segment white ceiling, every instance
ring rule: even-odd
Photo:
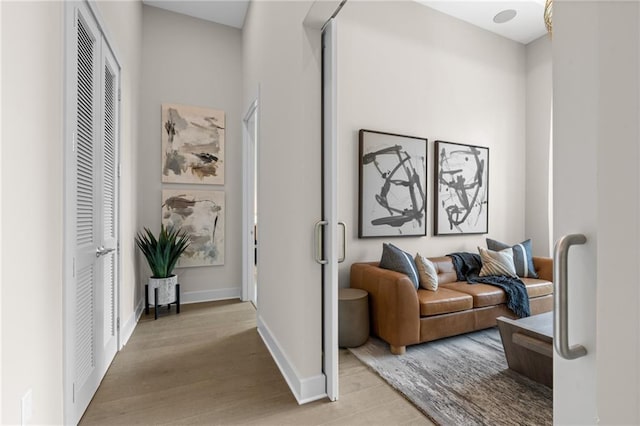
[[[414,0],[420,3],[444,13],[518,42],[526,44],[547,33],[543,22],[544,0]],[[144,4],[238,28],[242,28],[250,0],[143,0]],[[513,20],[502,24],[493,23],[493,17],[499,12],[506,9],[513,9],[518,13]]]
[[[515,41],[526,44],[538,38],[546,33],[543,17],[544,11],[544,0],[496,0],[492,1],[478,0],[415,0],[420,3],[444,13],[462,20]],[[496,14],[507,9],[513,9],[518,13],[511,21],[501,24],[494,23],[493,18]]]
[[[211,1],[199,0],[143,0],[143,4],[156,7],[210,21],[242,29],[245,17],[249,4],[249,0],[215,0]]]

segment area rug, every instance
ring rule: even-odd
[[[552,390],[508,369],[498,329],[493,328],[477,332],[408,347],[405,355],[397,356],[390,353],[388,344],[372,336],[363,346],[348,349],[361,361],[372,369],[416,406],[436,424],[445,425],[552,425]]]

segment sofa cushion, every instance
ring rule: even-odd
[[[553,283],[545,280],[540,279],[528,278],[521,278],[526,287],[529,298],[544,296],[553,294]]]
[[[434,264],[428,259],[423,256],[419,253],[417,253],[415,259],[415,263],[418,271],[419,277],[419,283],[420,287],[432,291],[436,291],[438,288],[438,276]]]
[[[441,257],[434,257],[429,259],[434,265],[436,269],[438,276],[438,280],[439,284],[453,282],[457,281],[457,276],[453,264],[451,257],[447,256]]]
[[[390,270],[406,274],[413,283],[415,288],[418,289],[419,285],[419,279],[417,269],[413,257],[407,253],[390,243],[383,243],[383,249],[379,267]]]
[[[420,315],[424,317],[449,313],[467,310],[473,308],[473,299],[470,295],[447,288],[440,287],[436,292],[420,289],[417,291],[420,308]]]
[[[472,284],[462,281],[458,281],[453,283],[449,283],[442,286],[452,290],[472,296],[473,304],[474,308],[498,305],[499,304],[506,303],[506,294],[501,288],[487,284]]]
[[[491,250],[502,250],[511,247],[513,251],[514,264],[518,277],[538,278],[533,261],[531,239],[529,239],[513,246],[488,238],[486,240],[487,248]]]
[[[469,294],[473,299],[473,307],[476,308],[491,306],[506,303],[506,295],[504,291],[498,287],[487,284],[470,284],[466,282],[458,281],[458,282],[443,284],[440,286],[439,291],[445,288],[459,292]],[[529,298],[533,298],[553,294],[553,286],[551,282],[538,279],[522,278],[522,280],[525,285]]]
[[[500,251],[496,251],[485,249],[479,246],[478,248],[482,262],[482,267],[479,273],[479,277],[488,276],[505,276],[515,278],[517,278],[517,276],[513,260],[513,251],[511,248],[507,248]]]

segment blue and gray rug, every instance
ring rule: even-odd
[[[372,369],[416,406],[435,423],[442,425],[551,425],[553,418],[553,390],[508,369],[498,330],[494,328],[408,347],[405,355],[397,356],[390,353],[388,344],[372,336],[363,346],[349,349],[355,356]]]

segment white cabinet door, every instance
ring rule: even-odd
[[[582,344],[587,350],[586,356],[567,361],[554,352],[554,424],[638,424],[639,343],[638,282],[640,215],[639,209],[640,195],[639,176],[640,156],[638,132],[639,66],[638,2],[580,2],[556,0],[554,4],[553,67],[554,108],[553,127],[553,182],[554,240],[566,234],[585,234],[587,243],[570,248],[568,259],[568,333],[570,345]]]

